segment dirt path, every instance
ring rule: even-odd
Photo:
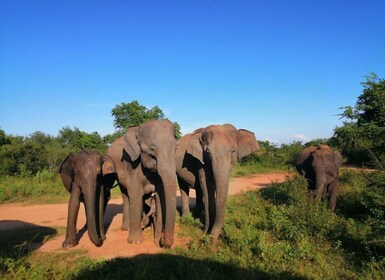
[[[109,224],[107,231],[107,238],[103,246],[99,248],[95,247],[88,238],[87,232],[81,234],[79,245],[74,248],[87,250],[89,256],[94,258],[103,257],[107,259],[120,256],[131,257],[140,254],[155,254],[159,253],[163,250],[153,244],[152,229],[148,228],[144,230],[145,239],[143,243],[139,245],[128,244],[126,241],[128,233],[120,230],[122,215],[122,203],[121,199],[114,199],[109,202],[106,212],[106,223]],[[58,204],[32,205],[24,206],[20,204],[7,204],[5,205],[0,205],[0,230],[10,230],[31,225],[49,227],[66,227],[67,215],[67,204]],[[287,178],[287,173],[266,173],[230,179],[229,194],[231,195],[253,189],[258,189],[267,186],[273,182],[282,182]],[[61,234],[43,244],[38,250],[46,252],[69,250],[61,247],[65,235]],[[81,206],[77,225],[78,231],[85,223],[84,208]],[[176,227],[175,246],[182,246],[186,244],[186,241],[179,237],[177,233],[180,228]],[[191,198],[190,203],[194,205],[195,199]],[[180,205],[180,195],[178,192],[178,205]],[[193,190],[191,194],[194,196]]]

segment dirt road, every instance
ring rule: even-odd
[[[107,238],[103,246],[99,248],[95,247],[88,238],[87,232],[79,233],[80,237],[79,245],[74,248],[79,249],[85,249],[92,258],[103,257],[107,259],[117,257],[131,257],[140,254],[154,254],[159,253],[163,250],[153,244],[152,229],[148,228],[144,230],[145,239],[143,243],[139,245],[128,244],[126,241],[128,235],[127,231],[120,231],[122,216],[122,199],[112,199],[107,207],[105,220],[108,225],[107,230]],[[32,225],[48,227],[64,227],[61,232],[65,232],[67,217],[67,204],[53,204],[35,205],[8,204],[4,205],[0,205],[0,234],[2,230],[11,230]],[[253,189],[258,189],[267,186],[273,182],[282,182],[287,178],[288,174],[284,173],[266,173],[230,179],[229,194],[231,195]],[[59,234],[55,238],[44,243],[38,250],[45,252],[72,250],[70,249],[62,249],[61,245],[64,239],[64,234]],[[77,226],[78,230],[82,228],[85,223],[84,209],[81,205]],[[177,235],[179,229],[177,226],[174,246],[183,246],[187,241]],[[178,192],[178,205],[181,205],[180,196]],[[190,203],[194,205],[194,198],[191,198]]]

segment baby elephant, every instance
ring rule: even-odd
[[[300,154],[296,160],[296,169],[300,174],[304,175],[308,182],[308,189],[311,191],[315,191],[315,195],[316,201],[320,201],[325,194],[326,191],[330,193],[329,204],[329,210],[334,211],[336,206],[336,201],[339,189],[338,181],[339,169],[342,163],[342,155],[337,151],[334,153],[328,145],[320,144],[318,145],[305,148]]]
[[[65,187],[70,193],[70,197],[68,207],[68,216],[66,233],[66,237],[62,245],[64,247],[73,247],[77,245],[78,241],[76,235],[76,226],[79,207],[82,201],[85,206],[88,234],[91,241],[98,247],[102,246],[105,237],[104,228],[104,213],[109,197],[110,189],[105,187],[105,179],[106,175],[115,172],[112,160],[107,156],[102,156],[99,152],[92,150],[83,150],[75,154],[68,156],[61,164],[59,171],[63,183]]]

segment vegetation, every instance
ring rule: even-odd
[[[166,118],[162,110],[157,106],[149,109],[144,106],[139,104],[137,100],[135,100],[130,103],[123,102],[112,109],[112,115],[114,118],[114,126],[117,130],[116,135],[123,135],[128,127],[142,124],[149,120],[153,119],[162,120]],[[176,137],[178,139],[181,137],[180,126],[177,122],[174,122]]]
[[[0,277],[4,279],[138,279],[202,279],[202,275],[207,279],[379,279],[385,279],[385,227],[384,223],[385,205],[383,201],[385,186],[385,174],[381,172],[361,172],[344,170],[341,176],[341,193],[336,213],[330,213],[325,204],[316,204],[307,196],[305,180],[300,175],[282,184],[275,183],[270,188],[229,197],[225,225],[219,243],[212,243],[209,237],[202,235],[199,222],[191,218],[182,219],[180,235],[192,237],[186,248],[176,248],[157,255],[143,255],[132,258],[117,258],[110,260],[90,260],[83,251],[73,250],[62,253],[48,253],[28,252],[28,243],[41,243],[61,230],[43,228],[37,229],[31,234],[25,235],[29,231],[19,232],[0,238],[0,247],[2,254],[0,261]],[[9,246],[13,246],[14,252],[10,251]]]
[[[58,137],[54,137],[38,131],[26,137],[7,135],[1,129],[0,132],[3,136],[3,140],[0,145],[0,176],[15,176],[24,178],[35,175],[39,172],[57,173],[60,162],[70,154],[78,151],[84,148],[89,148],[98,150],[103,153],[107,147],[101,136],[96,131],[91,134],[81,131],[77,128],[72,129],[68,127],[60,129]]]
[[[344,110],[341,116],[345,121],[343,126],[335,129],[335,133],[330,141],[333,145],[338,147],[342,154],[346,156],[348,163],[354,164],[360,166],[366,166],[383,170],[385,166],[385,79],[382,79],[373,73],[371,73],[362,84],[363,86],[363,93],[358,97],[355,107],[347,106],[339,109]]]
[[[53,174],[57,173],[58,168],[62,160],[70,154],[86,148],[97,150],[105,154],[108,145],[122,135],[127,127],[144,123],[150,119],[164,119],[164,114],[160,108],[156,106],[150,109],[140,104],[136,100],[130,103],[123,103],[115,106],[112,110],[112,114],[114,118],[115,133],[106,135],[103,137],[97,132],[88,133],[76,128],[64,127],[60,129],[57,136],[52,136],[39,131],[34,132],[26,137],[9,135],[4,131],[0,129],[0,177],[7,176],[27,177],[36,175],[39,172],[49,172]],[[178,123],[174,122],[177,138],[181,137],[180,127]]]

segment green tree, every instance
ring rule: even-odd
[[[116,129],[125,131],[128,127],[142,124],[147,121],[151,119],[164,119],[164,115],[161,109],[156,106],[150,109],[149,109],[142,105],[136,100],[135,100],[130,103],[126,103],[122,102],[122,103],[115,106],[112,110],[112,115],[114,118],[114,126]]]
[[[83,131],[76,127],[73,129],[67,126],[62,128],[59,132],[58,139],[59,143],[61,143],[62,147],[66,147],[69,153],[75,152],[86,148],[95,149],[101,151],[99,152],[103,152],[107,149],[103,139],[98,132],[87,133]]]
[[[7,175],[11,176],[13,175],[17,175],[19,171],[19,165],[22,161],[23,155],[23,137],[19,136],[13,136],[9,135],[5,137],[10,141],[6,144],[0,146],[0,175]]]
[[[339,108],[344,110],[340,117],[345,120],[342,127],[336,128],[331,143],[340,147],[344,154],[346,154],[349,162],[361,165],[367,165],[378,168],[384,169],[385,163],[385,80],[380,78],[375,73],[370,73],[362,84],[363,88],[362,94],[358,96],[355,107],[349,106]]]
[[[0,129],[0,146],[7,145],[5,144],[9,144],[11,143],[4,130]]]
[[[152,107],[150,109],[142,105],[136,100],[133,101],[129,103],[123,102],[115,106],[112,110],[112,115],[114,118],[114,126],[117,131],[111,135],[106,135],[104,139],[106,143],[109,143],[125,133],[125,132],[128,127],[142,124],[149,120],[154,119],[161,120],[166,118],[162,110],[157,106]],[[174,122],[175,132],[177,140],[181,137],[180,126],[177,122]]]

